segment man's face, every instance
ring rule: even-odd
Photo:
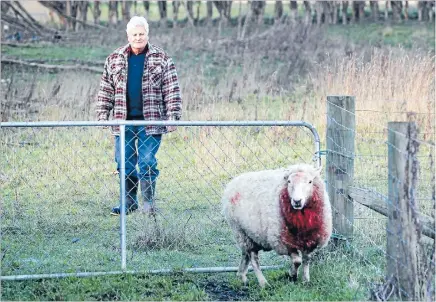
[[[129,30],[128,30],[127,34],[129,43],[130,43],[132,49],[135,49],[140,50],[144,49],[147,43],[146,34],[145,28],[142,26],[137,26],[133,28]]]

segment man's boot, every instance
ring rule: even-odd
[[[144,213],[155,214],[156,210],[154,199],[155,189],[156,183],[155,181],[147,180],[141,180],[140,182],[142,195],[144,204],[144,207],[143,211]]]
[[[126,215],[127,215],[137,210],[138,208],[137,196],[138,180],[136,177],[127,177],[126,180],[126,187],[125,185],[126,193],[126,212],[125,210]],[[116,207],[112,208],[111,213],[113,215],[119,215],[121,214],[121,210],[120,205]]]

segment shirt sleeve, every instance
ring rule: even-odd
[[[113,83],[112,83],[108,69],[109,65],[109,57],[105,62],[104,68],[100,83],[99,90],[97,95],[97,99],[96,112],[98,121],[104,121],[108,120],[110,113],[114,106],[114,95],[115,91]]]
[[[165,104],[167,111],[167,116],[168,120],[180,120],[182,113],[182,103],[181,92],[178,80],[177,72],[174,63],[170,57],[167,61],[167,65],[164,70],[162,82],[162,90],[163,100]]]

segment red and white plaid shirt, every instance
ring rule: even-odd
[[[171,58],[160,48],[149,43],[146,53],[142,83],[143,110],[144,120],[148,121],[177,120],[181,119],[182,107],[181,91],[179,87],[178,78],[175,66]],[[127,77],[128,59],[131,49],[130,44],[119,48],[109,55],[106,60],[97,98],[96,114],[99,121],[105,121],[109,119],[110,112],[113,111],[113,120],[126,120],[127,114],[127,104],[126,100],[127,90]],[[146,126],[146,133],[150,135],[162,134],[167,133],[166,127],[158,126]],[[112,130],[115,135],[119,135],[119,126],[114,126]]]

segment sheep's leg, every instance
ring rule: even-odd
[[[245,251],[242,252],[242,257],[237,274],[237,276],[240,276],[242,280],[242,281],[245,285],[247,282],[247,278],[246,276],[248,271],[248,267],[250,260],[250,253]]]
[[[263,275],[260,269],[258,253],[258,251],[251,251],[251,261],[253,269],[254,272],[258,280],[260,286],[263,287],[268,283],[264,276]]]
[[[297,250],[296,250],[292,252],[291,251],[291,255],[292,263],[289,272],[290,278],[291,276],[292,281],[296,282],[297,280],[298,274],[298,270],[302,262],[302,258]]]
[[[310,280],[309,267],[311,258],[310,255],[307,254],[303,254],[303,281],[304,283],[308,283]]]

